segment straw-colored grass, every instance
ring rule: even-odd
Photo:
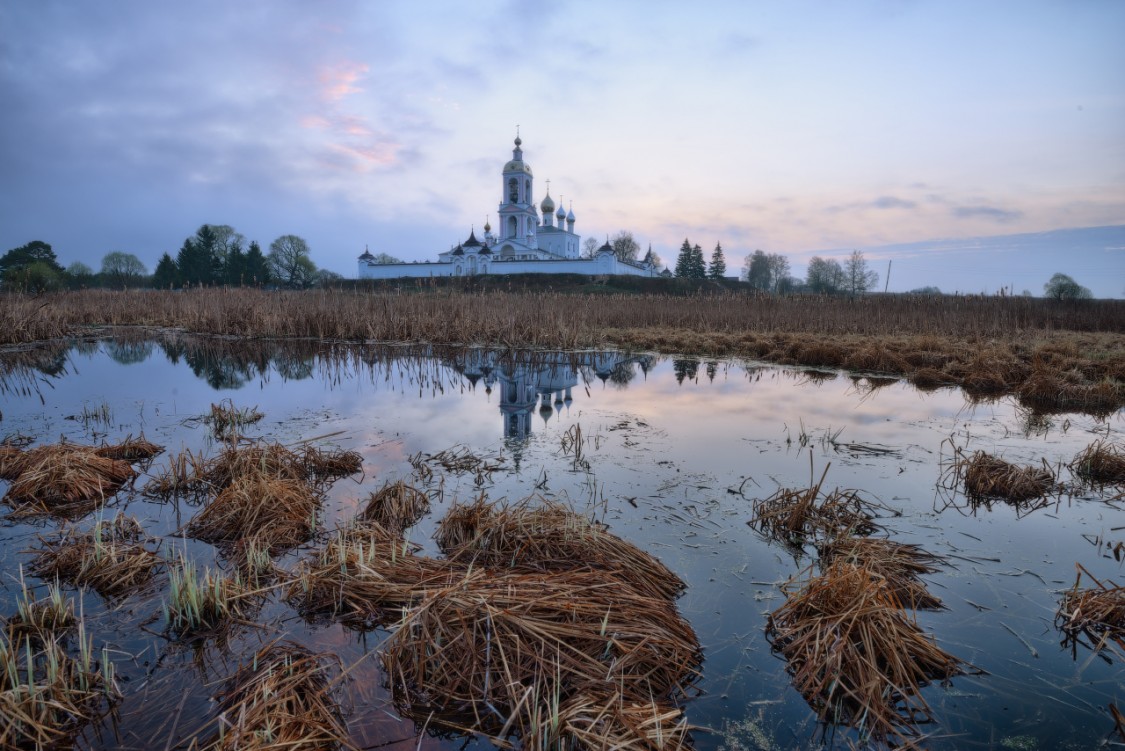
[[[1076,456],[1069,466],[1070,470],[1082,479],[1088,482],[1102,484],[1115,484],[1125,482],[1125,445],[1112,443],[1107,440],[1099,440],[1088,446]]]
[[[24,454],[23,450],[16,446],[0,444],[0,480],[11,480],[18,476],[17,468],[21,466]]]
[[[1074,586],[1063,594],[1056,616],[1056,624],[1064,633],[1064,644],[1075,644],[1081,634],[1090,639],[1094,649],[1100,649],[1107,644],[1114,644],[1125,658],[1125,586],[1119,586],[1112,581],[1100,581],[1077,563],[1078,574]],[[1080,587],[1083,574],[1093,582],[1093,586],[1085,588]]]
[[[501,741],[516,735],[524,748],[559,748],[580,747],[655,749],[683,748],[686,735],[683,718],[676,702],[686,696],[698,676],[702,655],[694,632],[668,599],[649,597],[596,572],[517,573],[474,571],[449,588],[433,591],[410,612],[384,646],[382,660],[396,707],[405,716],[448,729],[479,732]]]
[[[482,497],[469,504],[454,505],[440,522],[436,535],[439,546],[450,559],[461,563],[495,568],[549,572],[560,571],[590,570],[625,583],[636,591],[668,599],[674,599],[686,587],[682,580],[653,556],[608,531],[605,525],[595,523],[560,504],[533,496],[510,506],[490,504]]]
[[[147,440],[142,433],[136,440],[130,435],[117,444],[104,444],[93,450],[95,454],[106,458],[130,462],[144,461],[152,458],[164,451],[164,447],[158,445]]]
[[[364,505],[357,515],[357,521],[374,521],[382,527],[399,535],[419,521],[430,509],[429,499],[424,492],[400,480],[393,483],[386,484],[380,489],[370,494]]]
[[[856,491],[836,489],[828,493],[822,493],[822,487],[830,465],[826,465],[819,481],[807,488],[781,488],[768,498],[754,501],[752,519],[747,523],[768,538],[796,547],[802,546],[808,538],[826,539],[850,534],[867,535],[879,530],[879,526],[875,521],[875,505],[861,498]]]
[[[322,655],[313,654],[297,644],[282,643],[269,645],[260,650],[230,678],[216,698],[219,710],[219,730],[200,747],[206,751],[321,751],[327,749],[353,749],[341,712],[331,694],[339,668]]]
[[[232,400],[226,399],[217,404],[211,404],[209,413],[196,420],[209,426],[216,438],[223,440],[234,439],[241,435],[244,428],[260,421],[265,416],[254,407],[239,408],[234,405]]]
[[[34,599],[23,580],[21,569],[21,591],[17,599],[17,612],[5,620],[4,625],[10,640],[15,643],[26,637],[30,637],[40,642],[57,641],[76,627],[78,622],[75,613],[74,600],[63,595],[61,589],[57,583],[49,585],[46,597]]]
[[[80,623],[78,637],[78,656],[72,657],[56,640],[41,640],[27,634],[14,635],[0,631],[0,749],[45,749],[68,748],[81,728],[102,716],[119,695],[115,682],[113,665],[104,649],[96,660],[91,640],[87,639]]]
[[[127,462],[99,456],[89,447],[62,443],[37,447],[8,462],[7,470],[15,475],[3,500],[18,515],[50,514],[70,518],[81,516],[101,506],[119,490],[125,482],[134,478],[137,474]]]
[[[302,458],[307,476],[311,478],[323,480],[345,477],[361,472],[363,467],[363,456],[357,452],[341,450],[325,450],[309,446],[304,449]]]
[[[29,564],[29,570],[37,576],[91,588],[106,597],[121,597],[146,585],[163,565],[161,557],[147,546],[152,542],[145,537],[136,519],[118,514],[113,521],[98,521],[90,531],[83,532],[74,527],[67,528],[55,536],[43,539],[41,548]]]
[[[839,560],[863,568],[872,576],[882,580],[897,601],[910,609],[939,609],[943,607],[940,599],[930,593],[923,582],[919,579],[920,575],[936,572],[944,559],[923,550],[918,546],[881,538],[845,536],[836,538],[818,546],[821,570],[825,571]]]
[[[886,579],[868,569],[837,558],[823,573],[786,592],[786,603],[769,615],[766,632],[774,650],[785,658],[794,685],[823,722],[855,727],[862,739],[893,745],[912,746],[919,737],[918,726],[932,721],[930,708],[919,691],[930,682],[944,680],[964,672],[968,664],[939,648],[902,610],[905,605]]]
[[[1046,497],[1053,490],[1056,480],[1054,473],[1045,464],[1041,467],[1016,465],[982,451],[977,451],[967,457],[958,452],[956,457],[946,469],[947,475],[945,482],[947,486],[962,487],[969,500],[974,502],[990,499],[1000,499],[1017,504]]]
[[[314,533],[321,504],[320,496],[302,480],[250,473],[234,474],[232,480],[185,526],[184,531],[188,536],[218,545],[232,545],[251,536],[272,553],[282,552],[308,541]]]

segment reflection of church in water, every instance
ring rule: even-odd
[[[652,364],[649,356],[629,356],[612,352],[538,353],[526,362],[512,362],[486,350],[472,350],[457,359],[454,368],[474,385],[482,383],[489,394],[498,393],[505,438],[521,440],[531,435],[535,414],[546,425],[551,419],[570,407],[574,399],[574,390],[581,381],[584,389],[594,378],[623,388],[639,371],[646,372]]]

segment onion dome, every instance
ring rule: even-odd
[[[360,257],[359,255],[359,260],[372,261],[376,258],[365,248],[364,252]]]
[[[555,211],[555,203],[548,192],[541,204],[540,208],[544,216],[547,216],[551,214]]]
[[[576,221],[572,208],[568,211],[566,219],[570,223],[572,223]]]
[[[491,232],[491,226],[488,220],[487,219],[485,224],[483,228],[486,234],[487,233]]]
[[[560,205],[556,213],[556,217],[560,223],[565,220],[566,216],[566,212],[564,208]]]
[[[475,229],[471,231],[470,238],[463,243],[464,248],[470,248],[481,247],[482,245],[479,240],[475,239]]]

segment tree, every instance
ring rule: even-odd
[[[1046,298],[1057,300],[1067,300],[1088,299],[1092,298],[1092,292],[1087,288],[1080,285],[1070,276],[1056,272],[1044,286],[1044,294]]]
[[[213,285],[218,279],[217,272],[219,265],[215,257],[216,238],[210,226],[204,224],[197,231],[194,237],[187,238],[177,256],[176,261],[182,281],[185,285]]]
[[[614,235],[610,242],[614,250],[614,254],[619,261],[636,261],[640,248],[639,244],[635,239],[632,233],[627,230],[621,230]]]
[[[319,287],[328,287],[335,283],[343,280],[344,278],[341,274],[325,269],[321,269],[315,272],[315,284]]]
[[[854,250],[845,262],[843,268],[845,289],[853,296],[864,293],[876,287],[879,277],[877,273],[869,269],[861,251]]]
[[[79,261],[75,261],[68,266],[64,273],[64,280],[67,286],[73,289],[78,289],[89,286],[93,283],[94,271],[86,264]]]
[[[269,264],[260,247],[256,241],[252,241],[247,252],[244,262],[244,272],[242,284],[261,285],[267,284],[270,280]]]
[[[165,252],[159,260],[153,275],[152,286],[158,289],[170,289],[178,287],[181,283],[179,269],[169,253]]]
[[[844,271],[836,259],[823,259],[815,255],[809,262],[806,279],[806,285],[810,291],[819,294],[832,294],[838,292],[841,288],[843,283]]]
[[[38,262],[44,263],[57,274],[61,274],[65,270],[58,262],[55,254],[49,244],[35,239],[23,246],[9,250],[0,259],[0,277],[4,277],[8,270]]]
[[[231,261],[230,257],[232,253],[242,254],[242,249],[245,245],[245,237],[228,225],[208,225],[214,238],[212,249],[213,260],[220,278],[224,279],[231,284],[238,284],[241,271],[237,269],[230,269]],[[238,258],[234,261],[237,265]]]
[[[692,246],[686,237],[678,253],[678,255],[674,273],[676,277],[685,278],[691,275],[689,273],[692,263],[692,259],[693,253]]]
[[[759,249],[746,259],[744,266],[744,278],[755,290],[768,291],[771,286],[771,270],[769,258],[765,252]]]
[[[295,235],[284,235],[272,241],[267,259],[271,273],[279,283],[292,288],[302,288],[310,286],[315,279],[316,267],[310,257],[310,251],[305,240]]]
[[[403,263],[403,260],[385,253],[378,253],[373,256],[373,263],[378,264],[398,264]]]
[[[717,243],[711,257],[710,265],[708,269],[708,277],[714,280],[722,279],[726,273],[726,265],[721,243]]]
[[[118,251],[106,253],[102,260],[101,273],[106,282],[114,286],[126,287],[131,285],[136,286],[142,276],[148,274],[145,266],[135,255]]]
[[[652,248],[651,243],[649,243],[648,249],[646,255],[646,259],[649,260],[654,268],[659,268],[663,262],[661,258]]]
[[[770,289],[775,293],[779,293],[783,292],[789,278],[790,268],[788,259],[782,254],[776,253],[767,255],[767,260],[769,271],[769,277]]]
[[[35,261],[22,265],[8,268],[4,273],[3,278],[5,285],[19,290],[36,294],[57,289],[62,285],[62,275],[53,267],[45,261]]]
[[[596,238],[592,236],[587,236],[582,244],[582,258],[594,258],[597,254],[599,246]]]
[[[701,279],[705,279],[707,275],[707,268],[702,249],[699,244],[695,244],[692,249],[691,260],[691,269],[690,278]]]

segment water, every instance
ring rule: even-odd
[[[140,433],[169,449],[217,450],[205,427],[190,422],[223,398],[266,414],[247,434],[288,443],[324,435],[319,444],[361,452],[364,476],[338,482],[330,491],[324,521],[328,528],[349,517],[362,498],[388,481],[411,478],[410,456],[461,446],[503,465],[489,476],[445,474],[441,503],[410,535],[432,554],[434,523],[455,500],[469,501],[483,490],[494,500],[544,494],[605,520],[614,532],[656,555],[689,584],[679,604],[706,649],[701,693],[686,708],[700,749],[817,748],[822,732],[763,635],[767,614],[783,603],[780,586],[815,562],[762,538],[748,526],[753,502],[783,487],[805,487],[829,465],[825,487],[851,488],[895,511],[881,519],[891,537],[949,558],[948,566],[924,579],[948,609],[918,614],[918,622],[945,649],[987,672],[925,689],[937,722],[924,728],[929,748],[1092,748],[1113,731],[1107,704],[1125,704],[1121,661],[1063,646],[1053,618],[1062,591],[1074,584],[1076,562],[1104,581],[1122,575],[1107,546],[1125,539],[1125,518],[1110,492],[1073,488],[1048,507],[1026,513],[1002,503],[975,510],[939,487],[951,446],[988,451],[1020,464],[1047,461],[1069,483],[1066,462],[1098,437],[1121,441],[1123,416],[1032,415],[1007,400],[973,405],[956,389],[923,394],[903,382],[773,367],[758,363],[591,352],[506,359],[482,351],[440,352],[423,348],[239,342],[165,335],[154,341],[138,336],[13,351],[0,358],[0,433],[33,436],[38,442],[115,440]],[[420,744],[413,723],[398,718],[388,703],[375,653],[385,633],[357,634],[332,624],[308,624],[276,599],[262,609],[257,627],[236,629],[225,643],[184,649],[159,636],[160,584],[152,591],[110,605],[92,593],[81,598],[90,633],[114,652],[125,696],[116,715],[83,737],[89,747],[147,748],[182,742],[213,720],[215,688],[260,646],[280,637],[336,653],[351,672],[343,691],[353,740],[359,747],[412,748]],[[220,564],[210,546],[173,535],[197,509],[184,503],[159,504],[126,490],[113,506],[139,518],[168,554],[181,551],[205,564]],[[20,566],[58,521],[6,522],[0,528],[0,613],[12,613]],[[561,447],[578,428],[582,438],[581,462]],[[453,749],[464,740],[426,737],[420,745]],[[299,550],[280,560],[288,567],[302,554]]]

